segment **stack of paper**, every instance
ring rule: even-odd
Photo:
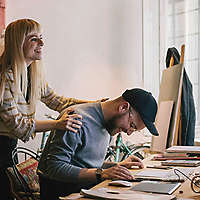
[[[164,153],[166,154],[161,154],[154,156],[152,160],[158,161],[171,160],[183,160],[190,159],[188,160],[193,159],[194,159],[194,157],[190,157],[185,153],[180,153],[182,154],[178,153],[180,154],[174,153],[166,153],[168,154]]]
[[[166,151],[161,154],[156,155],[152,160],[162,161],[169,160],[200,160],[200,147],[198,146],[173,146],[167,149],[166,150]]]
[[[166,148],[166,152],[170,152],[185,153],[193,153],[200,154],[200,146],[173,146],[171,147],[167,149]]]
[[[163,166],[175,166],[190,167],[195,167],[200,166],[200,161],[198,160],[170,160],[166,161],[162,161],[161,164]]]

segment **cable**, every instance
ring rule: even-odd
[[[178,177],[180,181],[181,176],[180,178],[180,176],[177,172],[181,173],[183,175],[189,180],[191,181],[191,187],[192,191],[196,193],[200,193],[200,175],[197,175],[192,178],[192,179],[188,176],[178,169],[174,169],[174,172]],[[195,188],[196,185],[197,188]]]
[[[185,176],[185,177],[191,181],[193,180],[189,178],[191,177],[189,177],[181,171],[180,170],[175,168],[174,171],[174,173],[178,176],[179,180],[181,179],[180,175],[176,172],[178,172]]]

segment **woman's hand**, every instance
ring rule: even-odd
[[[144,166],[142,162],[142,160],[137,157],[133,155],[130,156],[126,159],[124,161],[120,162],[119,163],[120,166],[123,166],[129,169],[133,166],[138,166],[140,168],[144,168]]]
[[[58,118],[55,129],[67,130],[77,133],[78,129],[80,129],[82,125],[81,118],[82,120],[82,116],[78,114],[73,114],[73,110],[72,109],[68,109],[61,117],[59,120]]]
[[[103,98],[99,100],[96,101],[99,102],[104,102],[110,99],[108,98]]]
[[[118,164],[110,168],[106,169],[103,170],[102,177],[104,179],[120,180],[133,180],[134,178],[131,174],[131,173],[126,167],[122,166],[121,166]]]
[[[98,100],[94,101],[96,100],[92,101],[88,101],[88,103],[93,103],[104,102],[110,99],[108,98],[103,98]]]

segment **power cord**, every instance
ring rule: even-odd
[[[178,173],[182,174],[184,176],[189,180],[191,181],[191,187],[192,191],[196,193],[200,193],[200,175],[195,175],[192,179],[188,176],[178,169],[174,169],[174,173],[178,176],[179,180],[181,179],[180,175]]]

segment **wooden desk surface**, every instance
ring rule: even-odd
[[[198,200],[196,199],[200,200],[200,193],[198,194],[193,192],[190,185],[190,182],[191,181],[187,180],[172,194],[177,196],[177,200],[185,200],[187,199]],[[130,188],[121,187],[109,186],[108,183],[112,180],[107,180],[95,186],[94,188],[105,188],[114,189],[119,188],[123,190],[126,190]],[[148,165],[155,164],[159,164],[159,161],[151,161],[152,156],[144,160],[144,164],[146,167],[147,163]],[[77,197],[76,200],[91,200],[91,198]],[[138,172],[141,171],[141,169],[131,169],[131,171],[133,174]],[[195,170],[195,172],[200,172],[200,167],[197,167]],[[183,191],[183,193],[179,192],[182,191]],[[144,169],[146,168],[142,169],[142,170],[146,170]],[[132,184],[136,184],[138,183],[134,183]]]

